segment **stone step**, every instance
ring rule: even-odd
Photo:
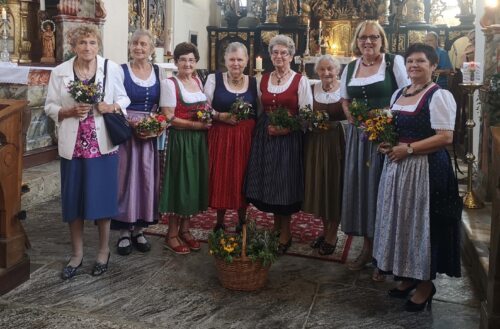
[[[23,174],[22,178],[23,186],[29,190],[21,195],[21,206],[23,210],[28,210],[32,207],[55,198],[60,195],[60,174],[59,159],[45,164],[23,170]],[[28,220],[29,218],[29,211],[28,213]]]

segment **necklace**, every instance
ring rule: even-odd
[[[275,75],[277,79],[277,83],[278,85],[280,84],[282,79],[286,77],[290,72],[290,70],[288,70],[288,71],[284,73],[284,74],[280,76],[277,72],[277,71],[272,72],[275,74]]]
[[[366,63],[365,64],[364,59],[365,58],[361,57],[361,64],[366,67],[373,66],[378,60],[380,56],[379,54],[374,60],[368,63]]]
[[[232,85],[238,88],[242,85],[244,80],[244,76],[242,75],[238,78],[234,79],[228,72],[227,77],[227,79],[230,85]]]
[[[335,88],[335,84],[333,83],[327,88],[325,88],[325,87],[322,82],[321,86],[323,91],[325,92],[329,92]]]
[[[402,92],[402,96],[405,97],[409,97],[414,96],[418,94],[429,86],[432,82],[433,81],[429,81],[421,87],[410,93],[407,92],[410,87],[411,89],[412,85],[405,87]]]
[[[85,80],[89,80],[91,78],[95,75],[95,71],[92,68],[92,62],[89,67],[91,68],[86,72],[88,73],[84,73],[84,70],[82,69],[77,61],[75,61],[75,63],[74,67],[77,74],[77,75]]]

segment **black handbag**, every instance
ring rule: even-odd
[[[132,137],[132,129],[128,121],[122,113],[103,113],[103,116],[107,132],[110,139],[115,146],[123,143]],[[105,61],[104,68],[103,91],[105,90],[106,79],[107,75],[107,58]]]

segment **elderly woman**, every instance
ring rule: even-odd
[[[312,87],[314,100],[313,107],[314,111],[325,112],[329,115],[329,120],[324,127],[314,129],[305,135],[305,198],[303,208],[305,212],[311,213],[323,220],[323,234],[311,243],[311,247],[317,248],[320,255],[328,255],[334,252],[336,244],[338,227],[340,220],[345,144],[344,132],[340,120],[345,120],[340,97],[340,83],[337,79],[340,69],[340,63],[329,55],[322,55],[316,63],[315,70],[321,80]]]
[[[117,245],[117,252],[121,255],[129,255],[132,251],[132,245],[140,252],[146,252],[150,250],[150,245],[143,235],[143,229],[149,225],[157,221],[158,211],[159,177],[159,162],[156,138],[146,138],[142,133],[138,133],[119,148],[119,196],[118,201],[119,211],[118,215],[113,217],[111,228],[120,230],[120,236]],[[140,29],[134,32],[129,43],[129,49],[132,59],[129,63],[122,64],[124,85],[131,102],[127,109],[127,115],[132,125],[136,125],[139,120],[150,115],[152,111],[156,111],[160,96],[159,68],[148,61],[154,50],[153,36],[149,31]]]
[[[225,228],[223,223],[226,209],[238,209],[239,223],[236,230],[240,230],[246,216],[246,204],[243,193],[243,183],[250,151],[253,130],[255,125],[255,114],[258,99],[256,79],[243,74],[248,62],[247,48],[242,43],[234,42],[227,46],[224,57],[227,71],[209,75],[204,89],[208,99],[214,108],[221,113],[208,133],[209,159],[209,206],[217,210],[217,221],[214,231]],[[231,106],[238,98],[252,105],[254,114],[247,119],[238,121],[235,115],[231,113]]]
[[[341,79],[341,93],[343,109],[348,119],[352,123],[351,116],[349,112],[349,104],[354,99],[364,102],[370,108],[381,108],[388,107],[391,95],[398,88],[409,84],[402,57],[386,53],[388,44],[384,29],[375,21],[364,21],[357,26],[352,44],[352,50],[359,58],[349,63],[343,71]],[[351,123],[346,130],[346,156],[344,177],[341,222],[342,229],[346,234],[365,237],[361,253],[355,260],[348,263],[348,268],[352,270],[359,270],[372,260],[372,242],[375,224],[377,192],[382,165],[382,157],[377,155],[376,145],[363,139],[361,132]],[[374,273],[373,279],[377,281],[384,278]]]
[[[312,93],[307,78],[291,70],[290,65],[295,52],[295,45],[292,39],[284,35],[277,35],[270,40],[269,51],[274,68],[272,72],[264,74],[260,83],[261,101],[264,111],[258,120],[255,130],[247,172],[245,187],[246,199],[260,210],[274,214],[274,229],[280,232],[279,243],[279,253],[284,254],[290,246],[292,241],[290,226],[291,215],[301,209],[304,193],[303,139],[302,132],[271,125],[268,114],[279,107],[284,107],[288,110],[290,115],[297,115],[299,107],[313,104]]]
[[[444,273],[452,277],[460,277],[460,229],[462,202],[458,194],[457,182],[446,147],[452,143],[456,106],[452,94],[431,82],[432,75],[437,66],[438,60],[435,50],[430,46],[422,44],[415,44],[409,47],[405,55],[407,71],[411,79],[411,85],[395,92],[391,100],[392,110],[397,112],[395,123],[399,136],[399,143],[395,146],[380,144],[380,151],[387,155],[385,161],[379,188],[373,255],[379,270],[394,274],[395,278],[403,280],[400,285],[388,292],[391,297],[406,298],[412,290],[417,289],[405,305],[405,309],[410,312],[423,310],[427,304],[429,308],[436,290],[431,281],[436,278],[436,273]]]
[[[448,89],[448,76],[453,69],[450,59],[448,55],[448,52],[443,49],[439,47],[439,38],[436,32],[431,31],[426,34],[425,39],[425,43],[430,46],[435,50],[438,57],[438,64],[434,74],[437,78],[436,82],[441,88]]]
[[[200,244],[189,231],[190,223],[190,217],[208,208],[208,162],[207,131],[211,126],[211,122],[197,119],[195,114],[208,111],[209,106],[207,98],[202,90],[202,85],[195,72],[196,66],[199,59],[198,49],[191,43],[184,42],[177,45],[174,50],[174,60],[178,70],[177,76],[161,81],[160,108],[170,121],[171,125],[165,163],[164,177],[159,208],[161,212],[170,214],[168,230],[165,247],[178,254],[186,254],[200,249]],[[213,112],[215,117],[220,117],[219,113]]]
[[[97,54],[102,41],[97,27],[89,25],[82,25],[70,31],[70,44],[76,56],[56,67],[51,73],[45,107],[45,112],[55,121],[58,132],[58,146],[61,170],[61,192],[63,221],[69,223],[72,247],[72,255],[69,262],[62,271],[62,279],[72,278],[82,264],[83,254],[83,236],[84,220],[96,221],[99,231],[99,243],[98,252],[92,275],[100,275],[107,271],[110,253],[108,244],[109,240],[110,218],[118,213],[117,202],[118,147],[112,144],[107,132],[103,117],[103,113],[124,112],[130,102],[123,85],[121,69],[118,65],[110,61],[105,64],[105,59]],[[105,76],[104,99],[95,104],[87,104],[77,103],[68,91],[68,85],[74,81],[87,81],[91,83],[103,83]]]

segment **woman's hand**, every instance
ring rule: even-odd
[[[385,155],[392,151],[392,145],[388,143],[384,142],[383,142],[381,143],[380,143],[377,149],[378,152]]]
[[[104,102],[101,102],[97,104],[97,110],[101,113],[111,113],[116,112],[115,109],[115,105],[113,104],[108,104]]]
[[[219,119],[220,121],[233,126],[238,124],[238,122],[235,117],[235,116],[230,113],[220,113],[219,115]]]
[[[268,134],[271,136],[280,136],[287,135],[290,133],[290,129],[288,128],[281,128],[276,126],[270,125],[268,127]]]
[[[390,148],[388,152],[386,153],[385,153],[388,157],[390,161],[397,162],[402,160],[408,157],[410,155],[407,151],[407,144],[401,143],[399,143],[399,144]]]
[[[201,121],[191,121],[191,125],[190,129],[193,130],[207,130],[211,128],[212,124],[210,123],[205,122]]]
[[[90,104],[79,103],[72,108],[68,110],[68,117],[77,117],[83,119],[87,116],[89,112],[92,108],[92,105]]]

